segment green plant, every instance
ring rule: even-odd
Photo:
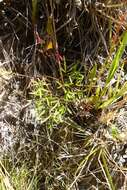
[[[113,138],[118,139],[119,139],[119,131],[117,127],[113,125],[111,127],[111,134]]]
[[[6,164],[5,165],[5,160],[2,161],[4,162],[0,161],[0,190],[15,190],[13,189],[20,190],[36,190],[37,188],[37,177],[35,174],[32,178],[32,173],[28,170],[27,166],[23,165],[21,166],[23,167],[12,167],[12,163],[9,163],[9,160],[6,160]]]
[[[62,122],[64,118],[64,115],[66,111],[66,106],[64,104],[57,95],[53,95],[53,93],[50,89],[49,85],[45,80],[34,81],[34,89],[32,93],[34,96],[36,107],[37,112],[40,119],[41,119],[42,123],[47,123],[49,127],[54,126],[54,124],[58,124]]]
[[[48,125],[53,126],[54,124],[58,124],[63,122],[66,114],[70,111],[68,107],[70,102],[74,104],[77,102],[82,101],[90,102],[94,106],[96,110],[98,109],[102,109],[106,108],[113,103],[117,101],[126,94],[127,90],[127,82],[121,83],[121,77],[122,79],[121,73],[117,74],[116,71],[120,68],[119,63],[121,60],[122,55],[125,49],[127,42],[127,33],[125,32],[122,36],[121,43],[114,57],[113,62],[112,60],[110,64],[110,61],[108,57],[105,64],[98,68],[96,63],[89,72],[87,76],[88,84],[84,87],[84,73],[77,69],[77,62],[67,71],[66,63],[64,63],[64,67],[61,69],[64,81],[56,79],[55,83],[56,87],[53,89],[50,83],[50,79],[49,81],[45,78],[42,80],[34,81],[33,95],[34,95],[35,101],[36,106],[39,117],[42,121],[42,123],[46,123],[48,120]],[[123,64],[120,69],[123,70]],[[114,76],[117,75],[117,81]],[[107,73],[107,76],[104,75]],[[99,84],[102,83],[102,86]]]
[[[79,72],[81,71],[76,71],[76,64],[74,64],[74,65],[68,72],[68,74],[62,67],[61,69],[66,76],[65,75],[65,80],[64,82],[58,79],[55,79],[55,88],[52,88],[51,81],[44,77],[42,80],[38,80],[33,82],[33,89],[32,93],[34,97],[36,108],[36,109],[38,116],[42,123],[47,123],[48,125],[53,127],[53,126],[58,124],[64,122],[65,118],[70,111],[68,107],[69,103],[75,103],[79,100],[80,100],[84,97],[84,93],[81,88],[83,87],[83,81],[84,75]]]
[[[121,83],[122,76],[120,75],[122,74],[117,74],[116,71],[121,67],[121,71],[123,67],[123,64],[120,66],[119,64],[121,60],[121,58],[124,52],[125,48],[127,44],[127,32],[124,32],[121,38],[120,44],[116,53],[112,61],[111,62],[109,57],[108,59],[104,65],[103,64],[99,70],[98,71],[96,63],[93,67],[88,76],[90,83],[89,81],[88,88],[88,97],[91,92],[92,94],[92,96],[90,97],[94,103],[96,108],[99,109],[105,108],[107,107],[118,100],[127,93],[127,82]],[[116,76],[114,75],[117,75],[117,81],[115,78]],[[107,73],[107,75],[105,78],[105,73]]]

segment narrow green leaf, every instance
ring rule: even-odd
[[[116,54],[109,70],[109,72],[106,82],[106,84],[108,84],[114,76],[115,73],[119,65],[119,62],[121,58],[127,44],[127,32],[123,32],[125,33],[122,35],[122,40],[118,50]]]
[[[36,20],[37,6],[37,0],[32,0],[32,21],[34,26],[36,24]]]
[[[112,176],[111,176],[107,165],[106,158],[105,159],[104,150],[101,155],[102,160],[103,164],[104,172],[105,170],[106,177],[110,190],[115,190],[115,187],[112,180]]]
[[[97,64],[95,64],[91,70],[88,77],[91,81],[92,80],[96,77],[97,68]]]

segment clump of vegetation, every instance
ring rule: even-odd
[[[1,53],[3,61],[2,67],[6,70],[11,70],[13,77],[8,85],[12,84],[10,92],[24,103],[19,112],[17,122],[11,119],[11,127],[18,124],[19,131],[13,134],[17,137],[17,141],[13,143],[12,154],[8,151],[2,155],[0,165],[0,187],[2,190],[25,189],[35,190],[36,189],[60,190],[85,189],[110,189],[112,190],[126,188],[126,141],[125,137],[126,131],[126,125],[122,128],[119,126],[118,117],[120,110],[125,107],[127,93],[126,70],[126,47],[127,43],[126,20],[126,15],[127,5],[125,1],[80,1],[58,1],[46,0],[42,2],[38,0],[30,1],[5,1],[1,2],[2,7],[0,16],[3,24],[8,34],[6,35],[1,27],[1,44],[2,49]],[[6,83],[5,89],[9,87]]]
[[[6,160],[5,158],[4,162],[4,166],[1,162],[0,165],[1,163],[0,178],[0,189],[3,190],[14,190],[14,189],[18,190],[23,189],[23,190],[30,189],[30,190],[37,189],[37,180],[36,176],[35,176],[32,174],[33,172],[27,169],[27,166],[22,165],[22,168],[21,166],[19,170],[17,166],[16,168],[13,167],[10,172],[10,167],[9,165],[13,163],[10,163],[8,159]],[[10,173],[8,173],[7,169],[9,168]]]

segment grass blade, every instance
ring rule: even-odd
[[[109,70],[109,72],[106,82],[106,84],[108,84],[114,76],[115,73],[119,65],[119,62],[121,58],[127,44],[127,32],[124,32],[122,39],[122,41],[118,50],[116,54]]]

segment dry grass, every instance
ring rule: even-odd
[[[126,1],[75,1],[55,1],[47,0],[38,2],[32,1],[5,1],[1,2],[0,20],[1,18],[0,31],[1,35],[0,52],[2,61],[2,68],[0,71],[0,82],[3,86],[0,90],[0,112],[2,116],[1,127],[8,126],[12,129],[8,138],[12,135],[13,146],[6,147],[6,151],[1,155],[0,172],[0,189],[3,190],[29,190],[79,190],[90,189],[119,190],[127,188],[127,184],[126,177],[127,173],[126,156],[126,138],[124,134],[126,133],[126,80],[123,80],[126,76],[123,63],[126,63],[126,47],[127,42],[126,31]],[[1,148],[4,142],[1,141]]]

